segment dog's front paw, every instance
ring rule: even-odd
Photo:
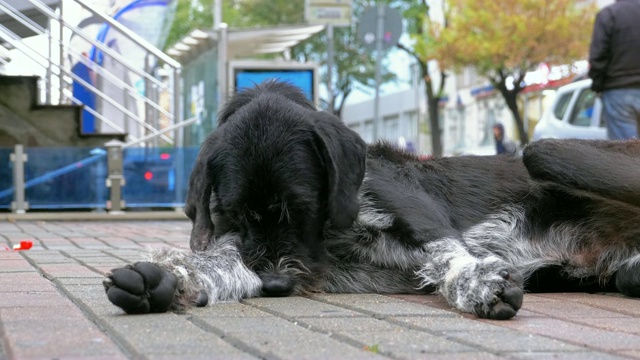
[[[474,313],[481,317],[500,320],[513,318],[522,305],[523,297],[523,278],[514,267],[497,258],[490,257],[480,260],[476,260],[462,264],[448,274],[443,293],[449,302],[461,310]]]
[[[153,263],[147,262],[139,262],[134,264],[112,270],[103,282],[108,299],[115,305],[121,308],[128,314],[143,314],[152,312],[157,313],[168,311],[173,302],[177,284],[177,280],[175,276],[166,270]]]

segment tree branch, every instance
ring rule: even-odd
[[[403,50],[408,53],[408,54],[414,58],[419,62],[421,62],[421,60],[417,54],[415,52],[399,42],[396,45],[399,49]]]

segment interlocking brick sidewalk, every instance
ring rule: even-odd
[[[517,317],[508,321],[487,321],[453,311],[438,296],[320,295],[308,297],[250,299],[241,303],[227,303],[191,310],[184,314],[173,313],[135,316],[126,315],[108,302],[101,284],[103,274],[110,269],[141,259],[141,252],[147,247],[174,246],[187,248],[190,223],[185,220],[153,221],[0,221],[0,249],[9,248],[26,238],[34,241],[34,248],[24,252],[0,251],[0,359],[215,359],[374,359],[381,358],[404,359],[601,359],[640,358],[640,301],[609,294],[528,294]]]

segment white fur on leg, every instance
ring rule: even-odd
[[[194,252],[171,248],[165,248],[151,252],[149,261],[153,262],[174,274],[178,280],[175,302],[177,306],[192,306],[198,297],[201,290],[205,290],[208,296],[208,304],[224,301],[234,301],[259,295],[262,283],[259,277],[245,266],[236,246],[236,235],[230,234],[219,238],[203,252]]]

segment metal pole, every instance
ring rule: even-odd
[[[220,23],[218,30],[218,94],[217,111],[219,112],[221,106],[226,99],[227,93],[227,80],[227,48],[228,44],[227,37],[227,23]]]
[[[327,84],[328,100],[329,110],[332,114],[334,111],[334,99],[333,92],[332,77],[334,58],[334,33],[332,24],[328,24],[326,30],[328,43],[327,59]]]
[[[24,152],[23,145],[17,144],[14,148],[14,153],[10,155],[10,161],[14,162],[13,169],[14,195],[14,200],[11,204],[11,208],[14,213],[20,214],[24,214],[29,207],[28,202],[25,201],[25,193],[24,170],[24,163],[28,160],[27,156]]]
[[[53,42],[52,36],[51,29],[47,29],[48,45],[48,54],[47,61],[48,59],[46,74],[46,83],[47,81],[45,98],[46,104],[50,105],[52,104],[51,99],[51,94],[53,90],[52,83],[52,74]]]
[[[416,131],[415,146],[416,153],[421,154],[421,149],[420,145],[421,139],[420,140],[421,123],[420,92],[420,68],[418,63],[412,64],[413,74],[413,86],[415,94],[415,101],[416,123]]]
[[[123,126],[125,134],[127,134],[127,138],[132,137],[130,133],[130,120],[131,120],[128,114],[124,113],[124,122]],[[123,104],[124,108],[128,109],[129,107],[129,90],[126,88],[123,89],[124,99]]]
[[[122,187],[125,185],[125,181],[123,173],[123,149],[124,143],[118,140],[111,140],[105,144],[107,151],[107,169],[108,175],[106,181],[106,185],[110,190],[110,196],[106,206],[110,214],[122,214],[125,203],[122,197]]]
[[[153,115],[151,108],[148,102],[145,102],[144,107],[144,123],[151,126],[155,131],[157,128],[153,126],[154,124],[152,119]],[[145,89],[145,96],[150,99],[154,98],[153,97],[153,91],[151,82],[145,77],[144,81]],[[152,75],[150,55],[147,51],[144,60],[144,70],[145,74]],[[158,138],[154,138],[152,141],[145,144],[146,147],[153,146]],[[148,135],[150,132],[149,128],[144,130],[144,135]],[[138,137],[138,133],[133,136]]]
[[[378,10],[377,14],[376,37],[376,52],[375,75],[375,82],[376,84],[375,89],[374,112],[374,123],[373,130],[374,128],[373,141],[377,141],[382,131],[382,123],[380,113],[380,99],[381,67],[383,52],[384,21],[385,13],[385,5],[380,2],[377,4]]]
[[[220,25],[222,22],[222,4],[221,0],[214,0],[213,17],[214,22],[213,27],[214,29],[218,29]]]
[[[64,84],[63,73],[62,69],[64,66],[64,33],[63,4],[65,2],[61,1],[59,9],[60,9],[59,26],[59,66],[58,70],[59,86],[59,94],[58,98],[59,100],[58,104],[62,104],[65,102],[63,92],[64,88]]]
[[[174,181],[175,181],[174,185],[175,203],[179,204],[183,204],[185,201],[183,193],[183,190],[187,181],[188,174],[185,173],[185,155],[186,153],[184,147],[176,147],[173,155],[174,159]],[[185,209],[181,206],[177,206],[173,209],[178,212],[181,212]]]
[[[173,95],[172,111],[173,115],[173,125],[179,124],[183,119],[181,111],[181,97],[180,80],[181,72],[179,68],[174,68],[173,73],[172,83]],[[184,132],[182,126],[175,131],[174,136],[174,143],[176,147],[180,147],[184,146]]]

